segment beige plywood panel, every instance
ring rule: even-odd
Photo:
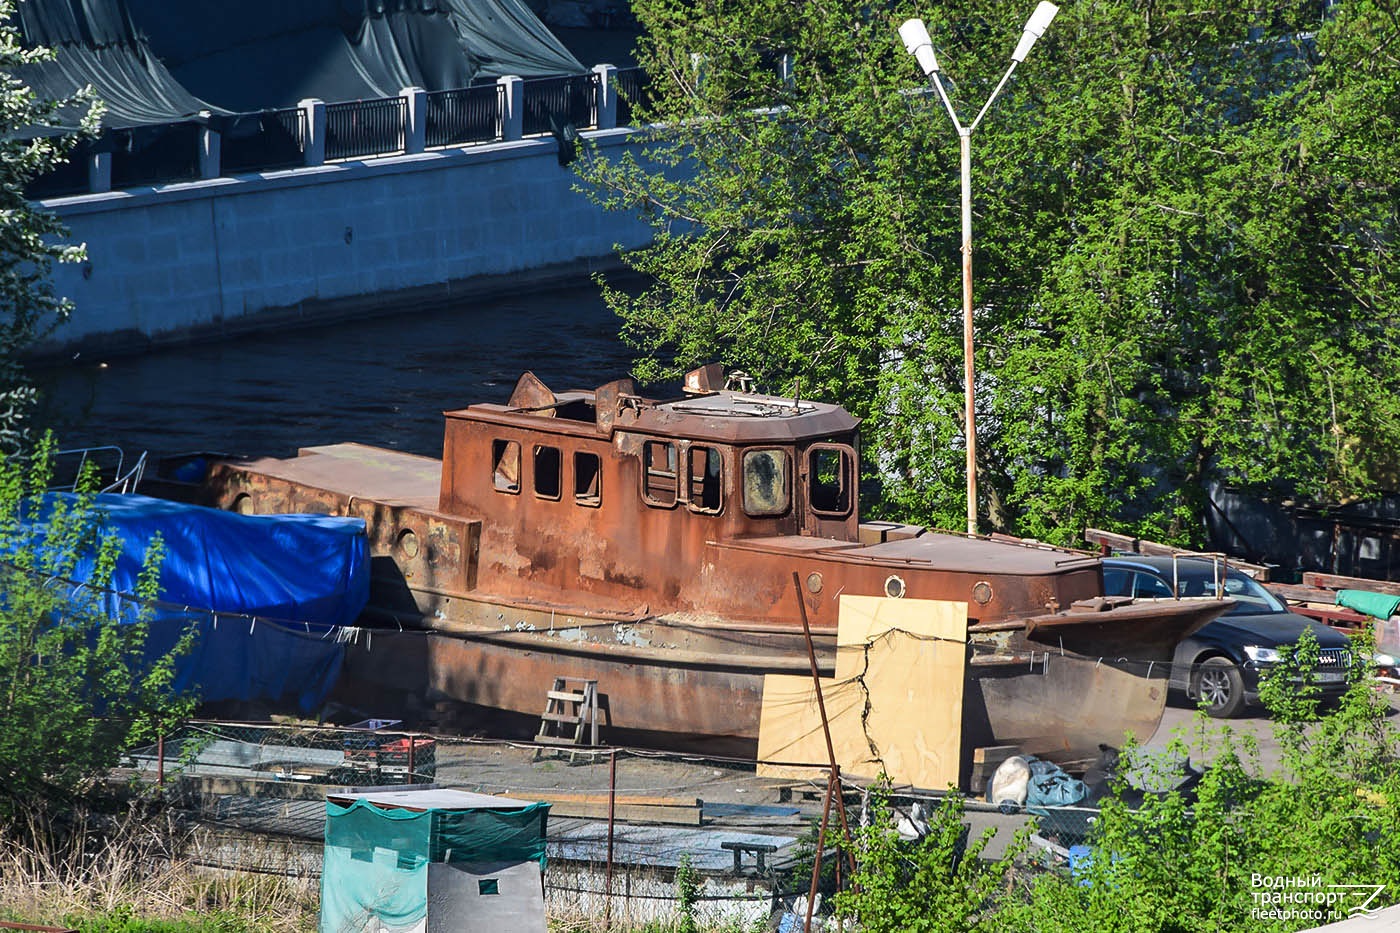
[[[838,634],[837,678],[821,681],[836,759],[845,774],[872,779],[884,772],[895,782],[937,789],[957,782],[961,755],[961,718],[965,668],[966,606],[960,603],[842,596]],[[759,761],[824,762],[828,755],[811,678],[770,674],[765,680],[759,739]],[[802,778],[813,777],[813,770],[760,764],[759,775]]]

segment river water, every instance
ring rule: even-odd
[[[353,441],[433,456],[442,455],[443,411],[478,402],[506,402],[517,376],[528,368],[554,389],[591,388],[628,373],[630,356],[618,339],[618,325],[591,282],[582,280],[567,289],[477,301],[458,308],[387,308],[383,316],[238,337],[219,342],[160,349],[141,356],[109,360],[81,359],[34,373],[46,399],[45,421],[54,425],[63,448],[115,444],[131,455],[147,449],[153,456],[199,450],[231,454],[289,456],[299,447]]]

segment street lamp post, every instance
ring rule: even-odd
[[[960,156],[964,323],[964,351],[967,499],[967,531],[970,536],[977,533],[976,476],[976,439],[974,398],[972,248],[971,163],[970,138],[1005,84],[1056,15],[1058,7],[1052,3],[1042,0],[1028,20],[1012,56],[1011,64],[971,124],[965,127],[958,118],[940,78],[941,71],[924,21],[911,18],[900,27],[899,32],[907,51],[914,56],[942,100],[959,136]]]

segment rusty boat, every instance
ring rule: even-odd
[[[364,637],[349,649],[345,678],[362,706],[449,727],[457,714],[488,714],[493,725],[539,723],[546,692],[558,677],[596,679],[611,741],[754,756],[765,673],[809,673],[804,608],[822,671],[832,674],[840,594],[954,600],[968,606],[968,652],[963,704],[963,746],[1013,744],[1055,759],[1081,758],[1130,731],[1145,740],[1160,722],[1175,643],[1229,607],[1229,601],[1141,603],[1103,596],[1101,563],[1090,554],[859,519],[857,421],[839,405],[759,394],[731,385],[713,365],[687,375],[682,398],[642,398],[627,378],[590,390],[554,392],[529,372],[520,377],[508,402],[447,411],[442,460],[350,443],[302,449],[296,457],[216,461],[199,488],[203,503],[247,513],[312,512],[365,518],[373,557],[373,584]]]

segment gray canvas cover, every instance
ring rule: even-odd
[[[406,85],[441,91],[508,74],[533,77],[586,71],[520,0],[244,0],[238,3],[217,0],[23,0],[16,15],[27,44],[52,46],[59,51],[58,61],[35,66],[22,77],[44,96],[65,96],[90,83],[108,106],[107,126],[121,127],[186,120],[200,111],[241,112],[291,106],[310,96],[330,102],[395,96]]]

